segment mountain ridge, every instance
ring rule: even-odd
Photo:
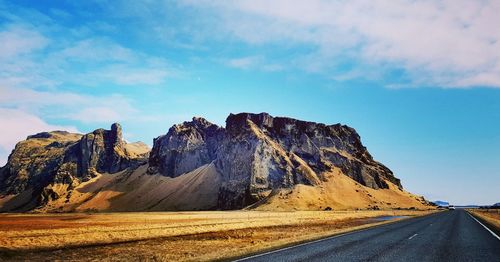
[[[139,144],[130,144],[123,141],[121,125],[114,123],[109,130],[99,129],[83,135],[59,131],[41,133],[30,136],[16,145],[6,165],[0,169],[0,211],[21,211],[38,210],[46,212],[90,209],[120,211],[137,210],[149,205],[143,210],[188,210],[237,209],[262,206],[290,209],[321,209],[328,205],[343,208],[363,208],[396,207],[399,203],[379,202],[371,195],[379,195],[380,199],[401,199],[402,206],[424,208],[429,204],[422,198],[407,193],[389,168],[374,160],[362,143],[359,135],[353,128],[339,124],[329,125],[283,117],[273,117],[266,113],[241,113],[228,115],[225,127],[220,127],[200,117],[172,126],[167,133],[154,139],[152,150],[146,149]],[[300,194],[305,190],[318,199],[305,206],[293,199],[275,196],[282,195],[307,198]],[[354,199],[358,199],[359,204],[351,204],[342,199],[342,194],[333,199],[332,196],[344,191]],[[343,184],[345,188],[338,188],[337,184]],[[287,201],[296,204],[284,205]],[[141,207],[141,201],[148,204]]]

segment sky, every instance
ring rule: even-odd
[[[153,138],[166,133],[171,125],[199,116],[223,126],[228,114],[241,112],[262,112],[329,124],[341,123],[354,127],[375,159],[391,168],[407,190],[433,200],[444,200],[454,204],[489,204],[500,202],[500,29],[500,1],[407,1],[401,0],[379,1],[203,1],[98,1],[0,0],[0,166],[6,163],[9,154],[17,142],[36,132],[58,130],[86,133],[98,128],[108,128],[114,122],[122,123],[126,141],[142,141],[151,146]]]

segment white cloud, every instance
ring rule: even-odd
[[[110,84],[127,86],[156,85],[164,84],[167,78],[180,74],[178,69],[171,66],[165,59],[154,57],[145,53],[127,48],[106,37],[93,36],[80,39],[76,37],[70,32],[72,29],[54,26],[50,31],[57,31],[57,34],[52,33],[50,39],[41,32],[47,29],[17,21],[0,29],[0,69],[0,85],[35,88],[44,87],[52,88],[69,84],[79,86],[94,86]]]
[[[65,106],[70,106],[74,105],[79,106],[86,103],[91,103],[93,99],[85,96],[67,92],[52,92],[36,91],[31,89],[14,87],[0,86],[0,105],[4,106],[19,107],[17,106],[28,107],[35,109],[48,105]]]
[[[54,54],[62,59],[71,60],[75,60],[88,63],[89,62],[100,62],[104,61],[111,62],[136,62],[135,53],[131,50],[104,38],[89,38],[73,43],[61,51]]]
[[[0,107],[21,109],[26,112],[33,114],[39,113],[43,111],[45,118],[64,119],[73,120],[88,123],[106,123],[118,121],[126,121],[137,117],[138,112],[127,98],[121,95],[93,96],[85,95],[69,92],[36,91],[31,89],[14,87],[0,87]]]
[[[173,70],[169,70],[168,68],[163,66],[159,67],[149,65],[145,65],[141,68],[130,67],[123,65],[114,65],[104,68],[103,68],[101,72],[95,72],[93,75],[99,79],[110,81],[120,85],[126,85],[124,86],[135,85],[156,85],[164,83],[165,79],[170,76],[174,75]]]
[[[35,115],[27,113],[21,110],[15,109],[0,108],[0,126],[2,126],[2,133],[0,136],[0,166],[3,166],[7,161],[8,154],[13,150],[16,143],[27,138],[27,136],[37,133],[46,131],[63,130],[74,132],[78,132],[76,128],[71,126],[64,126],[50,125]]]
[[[49,40],[37,31],[31,30],[21,25],[16,25],[8,27],[6,30],[0,32],[0,59],[14,58],[20,55],[29,53],[35,50],[44,48],[49,42]]]
[[[108,107],[89,107],[82,110],[74,114],[69,114],[69,118],[80,121],[86,123],[96,122],[96,120],[99,122],[113,122],[117,121],[122,118],[119,112]]]
[[[60,73],[55,77],[64,83],[71,83],[77,85],[97,86],[110,83],[123,86],[160,85],[164,83],[168,77],[172,77],[178,74],[178,70],[173,68],[165,59],[152,57],[146,54],[126,48],[108,39],[102,38],[90,38],[75,43],[63,50],[49,54],[47,60],[50,65],[60,65],[58,68]]]
[[[231,67],[242,69],[249,69],[249,68],[254,66],[261,61],[262,58],[258,56],[247,56],[249,57],[244,57],[229,59],[227,62],[227,64]]]
[[[273,64],[266,61],[263,56],[258,55],[256,56],[250,56],[233,58],[224,60],[225,64],[231,67],[240,69],[244,70],[255,69],[270,72],[280,71],[284,68],[278,64]]]
[[[185,1],[185,3],[201,8],[208,7],[220,15],[222,30],[253,45],[261,45],[278,42],[285,48],[295,45],[309,45],[309,52],[299,54],[294,64],[307,70],[331,74],[338,65],[338,60],[350,60],[357,61],[365,67],[370,65],[372,70],[380,70],[380,66],[390,63],[393,68],[404,69],[417,85],[437,85],[445,87],[470,87],[481,86],[500,87],[500,31],[496,28],[500,23],[500,1],[412,1],[408,0],[342,1],[283,1],[244,0],[232,2],[218,1]]]

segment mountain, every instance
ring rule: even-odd
[[[2,206],[2,210],[18,210],[22,211],[29,210],[46,205],[49,201],[57,199],[79,185],[96,177],[103,173],[115,173],[129,168],[136,167],[146,162],[149,149],[144,143],[136,143],[128,144],[123,141],[121,126],[113,123],[110,130],[98,129],[91,133],[84,135],[70,133],[63,131],[45,132],[30,136],[25,140],[18,143],[9,157],[6,165],[0,169],[0,193],[9,200]]]
[[[47,132],[34,135],[18,143],[9,157],[8,163],[0,171],[0,211],[24,211],[33,210],[43,212],[96,210],[117,211],[180,210],[201,210],[254,208],[265,210],[304,210],[370,208],[427,208],[429,204],[422,198],[404,191],[400,182],[387,167],[374,160],[362,143],[359,134],[352,128],[341,124],[329,125],[304,121],[283,117],[273,117],[266,113],[257,114],[242,113],[228,115],[225,128],[213,124],[202,118],[196,117],[189,121],[172,126],[167,133],[154,139],[152,149],[141,143],[126,143],[122,138],[122,131],[119,124],[113,124],[110,130],[99,129],[86,135],[73,134],[62,131]]]
[[[437,200],[439,201],[434,201],[433,203],[438,206],[443,207],[448,207],[450,205],[449,202],[441,201]]]

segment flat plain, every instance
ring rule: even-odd
[[[406,217],[426,215],[434,211],[400,210],[372,210],[368,211],[304,211],[282,212],[245,211],[156,212],[102,213],[36,214],[0,214],[0,259],[7,260],[128,260],[134,259],[163,261],[170,260],[184,261],[221,260],[245,255],[348,231],[385,223]]]

